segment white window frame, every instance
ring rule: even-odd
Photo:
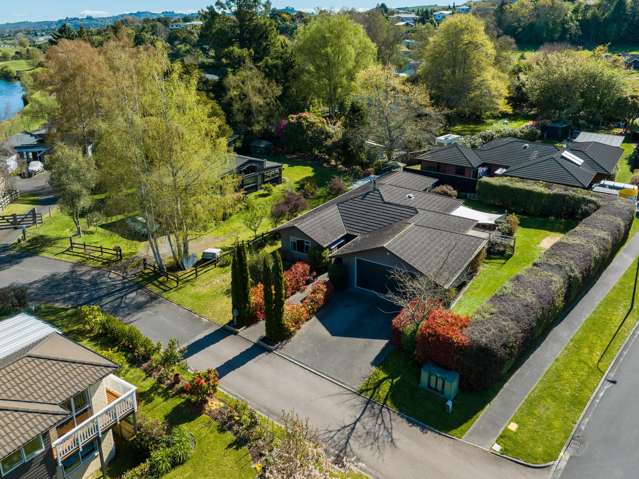
[[[96,448],[90,455],[83,459],[82,453],[82,449],[77,450],[77,451],[70,455],[68,455],[66,459],[73,456],[78,455],[80,461],[68,469],[62,466],[64,476],[71,473],[76,470],[85,463],[93,461],[99,453],[98,449],[100,446],[97,438],[87,444],[95,444]],[[86,449],[86,445],[84,446]]]
[[[44,444],[41,433],[27,442],[28,443],[33,441],[38,438],[40,442],[40,448],[27,457],[23,446],[13,451],[9,454],[0,459],[0,473],[3,477],[7,475],[22,465],[39,455],[45,451]],[[2,465],[2,461],[8,457],[13,454],[20,449],[21,457],[21,461],[19,462],[9,470],[5,471]]]
[[[294,237],[290,237],[289,243],[290,249],[294,252],[299,254],[303,254],[307,255],[309,252],[311,248],[311,242],[312,241],[301,238]],[[297,242],[299,241],[303,241],[305,246],[307,250],[306,252],[302,251],[298,251],[297,246]]]

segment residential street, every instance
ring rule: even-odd
[[[321,432],[325,440],[337,451],[349,456],[356,455],[363,467],[375,477],[392,478],[485,478],[489,479],[538,478],[548,477],[548,469],[533,469],[518,465],[471,445],[444,437],[416,426],[398,415],[367,401],[358,395],[291,362],[241,337],[231,335],[224,330],[165,300],[154,295],[137,285],[117,280],[106,272],[47,258],[5,254],[0,257],[0,287],[16,282],[29,285],[32,301],[73,305],[84,304],[99,304],[120,315],[126,322],[134,322],[148,337],[165,341],[173,335],[184,344],[192,341],[187,349],[188,361],[191,368],[217,368],[220,373],[222,388],[245,399],[254,407],[275,419],[284,410],[294,410],[300,415],[308,418]]]
[[[637,477],[637,444],[639,444],[639,414],[636,400],[639,389],[639,329],[636,329],[618,358],[617,362],[586,412],[571,443],[552,477],[566,479],[592,479],[604,477],[614,479]]]

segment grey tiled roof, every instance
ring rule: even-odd
[[[474,227],[478,223],[475,220],[432,211],[422,210],[416,216],[410,219],[409,222],[420,226],[424,226],[445,231],[460,233],[466,233]]]
[[[415,191],[404,188],[383,184],[378,187],[385,201],[424,210],[435,211],[443,213],[449,213],[462,205],[462,201],[442,195],[434,193]]]
[[[598,173],[602,173],[610,175],[614,173],[616,169],[619,160],[623,154],[623,149],[619,147],[594,141],[588,142],[573,142],[568,145],[567,150],[575,154],[585,161],[585,166]]]
[[[422,154],[416,157],[419,161],[424,160],[447,164],[451,165],[475,168],[481,165],[482,161],[478,156],[474,150],[466,146],[457,143],[433,149]]]
[[[347,233],[354,234],[361,234],[370,232],[411,217],[417,214],[417,210],[413,207],[404,206],[397,204],[390,203],[384,200],[379,190],[373,190],[356,197],[340,203],[337,206]]]
[[[483,163],[507,167],[517,165],[524,162],[533,161],[538,158],[556,153],[558,150],[554,146],[546,144],[526,141],[519,139],[507,137],[494,140],[483,145],[475,151]]]
[[[303,233],[312,238],[319,244],[324,247],[328,246],[332,242],[346,234],[346,230],[342,218],[339,213],[337,205],[333,204],[328,207],[318,210],[315,214],[302,217],[300,221],[295,224]]]
[[[624,136],[620,135],[614,135],[597,133],[589,132],[580,132],[576,139],[573,141],[578,142],[596,142],[607,145],[620,147],[624,140]]]
[[[503,175],[532,180],[543,181],[570,186],[585,188],[589,187],[595,175],[594,172],[582,166],[581,167],[570,161],[561,157],[560,152],[537,160],[509,168]]]
[[[416,191],[425,191],[431,188],[439,179],[419,174],[401,170],[390,173],[379,178],[378,183],[391,185],[405,188]]]
[[[25,345],[5,356],[0,367],[0,457],[12,451],[37,435],[47,430],[63,418],[69,415],[61,406],[66,400],[106,377],[118,368],[114,363],[55,332],[45,337],[34,337],[31,345]],[[39,321],[26,315],[25,321]],[[15,331],[20,331],[21,326],[18,322],[15,326]],[[13,322],[17,317],[5,320]],[[10,335],[12,331],[3,332]]]
[[[68,416],[68,412],[40,412],[8,409],[5,404],[5,408],[0,409],[0,438],[0,459],[14,451],[39,434],[46,432],[63,419]]]

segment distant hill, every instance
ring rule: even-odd
[[[188,14],[170,11],[158,13],[144,11],[142,12],[128,13],[105,17],[92,17],[90,16],[81,18],[77,17],[60,19],[51,21],[26,21],[0,24],[0,34],[5,33],[21,31],[50,31],[58,29],[65,23],[75,29],[79,29],[82,26],[87,29],[104,27],[125,19],[130,18],[141,20],[147,19],[164,18],[169,18],[174,19],[186,17],[191,19],[196,17],[198,14]]]

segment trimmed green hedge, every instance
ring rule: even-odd
[[[477,183],[477,193],[480,201],[487,204],[506,208],[509,211],[533,216],[575,219],[580,220],[593,214],[601,205],[601,200],[598,195],[589,191],[541,182],[537,182],[507,177],[484,177]]]
[[[495,191],[511,205],[518,205],[517,210],[528,214],[540,214],[553,210],[558,217],[578,217],[594,206],[599,208],[541,255],[534,264],[509,281],[486,303],[477,310],[465,332],[469,340],[462,357],[460,372],[464,387],[472,389],[484,389],[498,382],[527,350],[536,339],[545,333],[561,316],[565,308],[573,303],[590,283],[600,274],[626,239],[635,215],[634,202],[622,198],[600,197],[592,193],[548,189],[549,198],[543,198],[542,188],[534,182],[528,188],[517,179],[511,188],[502,184],[512,179],[501,178],[497,181],[479,182],[489,186],[483,192]],[[513,198],[515,190],[528,200]],[[550,198],[561,203],[553,208]],[[531,208],[523,209],[527,201]],[[500,184],[497,190],[495,182]]]

